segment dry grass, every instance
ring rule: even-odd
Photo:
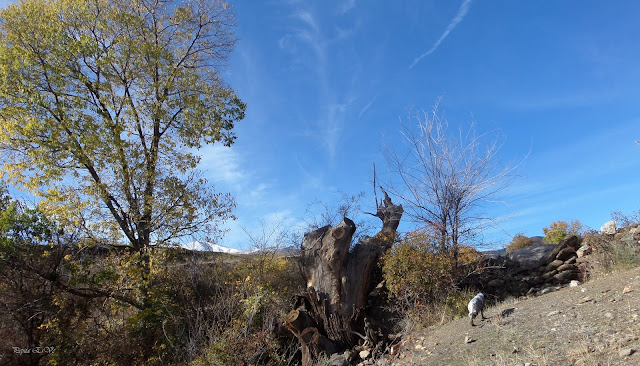
[[[420,333],[411,333],[414,340],[420,339],[425,351],[416,353],[411,347],[412,359],[407,365],[496,365],[513,366],[519,362],[539,365],[640,365],[640,353],[624,357],[619,354],[621,349],[630,347],[640,351],[640,268],[602,276],[577,288],[563,288],[545,295],[529,298],[511,298],[488,307],[484,312],[489,319],[477,323],[477,327],[470,327],[466,318],[454,320],[444,325],[436,325],[425,329]],[[469,336],[475,341],[465,344],[465,336]],[[632,288],[631,292],[623,292],[624,287]],[[402,361],[396,365],[405,365]]]

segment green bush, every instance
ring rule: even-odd
[[[423,232],[415,232],[410,234],[402,241],[391,248],[383,258],[383,276],[390,295],[398,311],[413,322],[426,325],[463,315],[471,292],[457,286],[461,279],[474,270],[481,254],[471,247],[463,246],[459,247],[458,264],[457,266],[452,253],[441,250],[438,242],[431,236]]]
[[[527,237],[522,233],[517,233],[513,238],[510,244],[509,243],[506,247],[507,254],[515,250],[521,249],[532,245],[535,244],[535,240],[532,238]]]
[[[558,244],[568,235],[574,234],[581,238],[584,231],[583,226],[578,220],[573,220],[568,223],[565,221],[559,220],[561,221],[555,221],[549,226],[542,229],[545,235],[543,239],[543,243],[550,244]]]

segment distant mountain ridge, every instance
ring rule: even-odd
[[[224,253],[240,255],[253,254],[265,251],[270,251],[275,250],[278,254],[289,255],[295,255],[300,252],[299,248],[293,245],[280,248],[264,248],[238,249],[225,246],[214,243],[197,241],[192,241],[182,245],[183,248],[195,251],[203,251]]]

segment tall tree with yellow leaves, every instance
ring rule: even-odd
[[[219,143],[229,146],[235,141],[234,124],[244,117],[245,105],[221,79],[219,71],[236,42],[232,31],[234,16],[231,8],[221,1],[195,0],[182,2],[154,0],[25,0],[0,11],[0,163],[6,180],[25,187],[41,198],[40,206],[49,216],[85,231],[87,237],[101,243],[129,246],[136,252],[198,233],[215,234],[219,223],[231,217],[235,203],[230,195],[216,193],[198,171],[198,149],[207,144]]]

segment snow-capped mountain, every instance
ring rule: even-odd
[[[248,254],[256,251],[255,249],[243,250],[224,246],[214,243],[195,241],[181,245],[186,249],[198,251],[205,251],[225,253],[234,254]]]
[[[217,244],[208,242],[192,241],[194,242],[189,242],[182,245],[183,248],[196,251],[205,251],[225,253],[234,254],[251,254],[259,252],[262,250],[269,251],[274,248],[259,249],[255,248],[249,249],[240,249],[232,248]],[[290,247],[278,248],[277,247],[276,251],[281,254],[288,255],[295,255],[299,253],[299,248],[292,246],[288,246]]]

